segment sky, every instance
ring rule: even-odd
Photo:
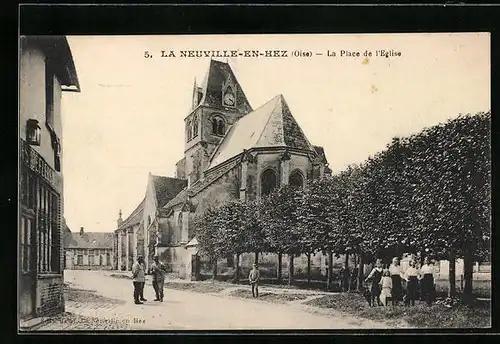
[[[217,58],[230,64],[251,105],[255,109],[279,94],[283,95],[293,115],[312,144],[323,146],[333,172],[339,172],[351,164],[360,163],[381,150],[396,136],[407,136],[462,114],[490,110],[490,37],[488,33],[440,34],[421,34],[359,35],[248,35],[158,36],[68,36],[69,42],[81,87],[81,93],[64,92],[62,100],[63,126],[63,159],[65,218],[70,229],[75,232],[81,227],[90,232],[110,232],[115,230],[119,209],[126,218],[144,198],[149,173],[174,177],[176,162],[184,156],[184,118],[190,111],[194,79],[201,83],[208,68],[210,57],[194,58],[180,57],[180,50],[287,50],[287,57],[241,57]],[[376,50],[390,51],[401,56],[376,57]],[[292,57],[293,51],[310,52],[311,57]],[[174,51],[175,57],[161,58],[161,50]],[[341,50],[353,53],[359,52],[361,56],[341,56]],[[365,51],[371,51],[373,56],[363,56]],[[146,50],[153,58],[145,58]]]

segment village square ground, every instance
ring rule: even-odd
[[[144,295],[148,301],[141,305],[135,305],[132,300],[132,284],[127,272],[108,271],[66,270],[65,275],[66,293],[66,313],[53,317],[31,329],[36,331],[121,330],[220,330],[323,329],[370,329],[407,328],[433,326],[427,318],[434,317],[443,324],[453,323],[452,327],[463,327],[465,321],[472,327],[489,327],[490,309],[483,308],[466,311],[446,308],[437,304],[428,309],[421,305],[410,311],[404,307],[388,307],[382,311],[360,304],[352,305],[359,310],[364,309],[361,313],[354,312],[334,298],[339,296],[350,304],[359,295],[352,293],[328,293],[320,291],[281,287],[261,286],[259,299],[252,299],[249,286],[207,281],[201,282],[188,282],[181,280],[168,280],[166,286],[164,303],[154,302],[154,292],[151,284],[151,280],[147,280]],[[427,319],[427,323],[417,324],[411,313],[422,312],[417,315]],[[468,321],[464,317],[474,317],[483,320],[478,323]],[[376,312],[381,315],[370,320],[370,312]]]

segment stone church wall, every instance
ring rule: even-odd
[[[200,215],[210,206],[219,206],[233,199],[239,199],[239,168],[236,167],[225,174],[193,197],[192,201],[196,208],[194,216]]]

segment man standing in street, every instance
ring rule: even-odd
[[[160,262],[158,256],[154,256],[154,261],[151,267],[152,277],[152,282],[154,290],[155,290],[156,298],[154,301],[158,301],[163,302],[164,292],[164,288],[165,274],[166,270],[165,265]]]
[[[145,276],[144,261],[143,256],[139,255],[136,262],[132,265],[132,274],[134,290],[134,304],[143,304],[142,300],[143,301],[147,301],[143,296],[143,291],[145,283]]]
[[[253,269],[250,271],[249,276],[249,281],[252,287],[252,296],[254,297],[258,297],[258,284],[260,276],[260,273],[257,267],[257,264],[253,264]]]

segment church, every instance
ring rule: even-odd
[[[277,95],[259,107],[253,108],[228,63],[211,59],[208,71],[201,86],[194,83],[192,94],[192,108],[185,118],[185,144],[184,157],[176,162],[176,178],[149,175],[145,197],[127,219],[122,220],[120,215],[115,233],[116,269],[130,270],[132,263],[140,253],[144,256],[148,268],[154,255],[159,255],[173,273],[188,279],[198,275],[195,266],[199,267],[199,260],[193,222],[208,206],[217,206],[232,199],[255,200],[270,192],[277,186],[289,184],[303,188],[312,178],[322,178],[331,174],[323,147],[312,145],[294,118],[283,95]],[[229,257],[225,265],[232,266]],[[313,260],[324,258],[320,255]]]

